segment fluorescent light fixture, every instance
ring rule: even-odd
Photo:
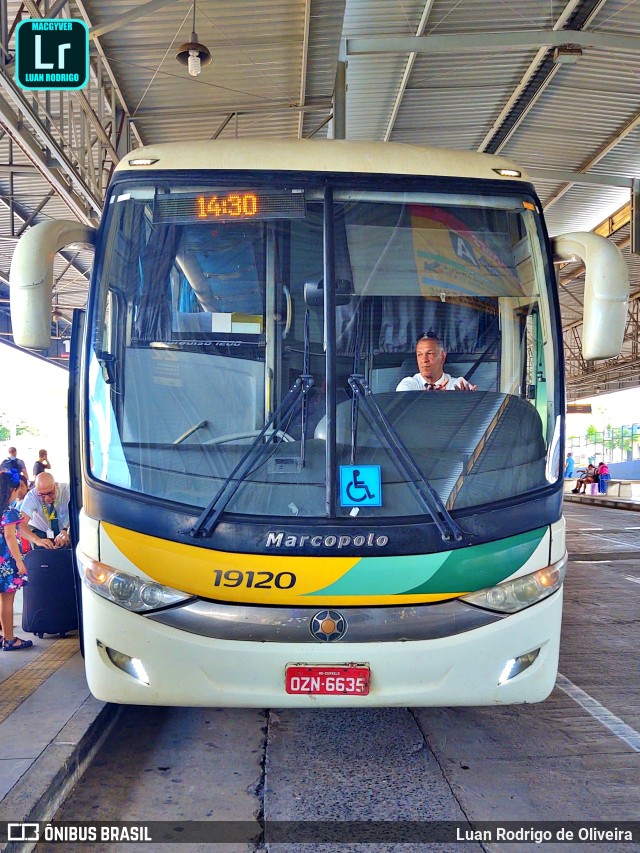
[[[576,45],[561,45],[563,46],[556,47],[553,52],[553,62],[557,64],[574,64],[579,61],[582,56],[582,49]]]

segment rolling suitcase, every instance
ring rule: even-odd
[[[50,550],[41,548],[35,548],[23,556],[28,576],[28,583],[23,589],[23,603],[22,626],[24,631],[32,633],[41,638],[45,634],[59,634],[63,638],[67,632],[78,629],[78,619],[74,581],[74,571],[71,548]]]

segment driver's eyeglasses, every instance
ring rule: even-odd
[[[42,498],[44,497],[48,497],[55,496],[55,488],[51,490],[46,492],[36,492],[37,496]]]

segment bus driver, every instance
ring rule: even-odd
[[[456,390],[477,390],[477,385],[472,385],[463,377],[453,378],[447,373],[443,369],[447,354],[437,337],[430,335],[425,335],[416,344],[416,358],[419,372],[413,376],[402,379],[398,385],[396,391],[424,390],[431,391]]]

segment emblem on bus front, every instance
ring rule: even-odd
[[[310,624],[310,632],[315,639],[321,642],[333,642],[342,639],[345,635],[348,627],[346,619],[337,611],[329,610],[323,610],[315,614],[312,618]]]

